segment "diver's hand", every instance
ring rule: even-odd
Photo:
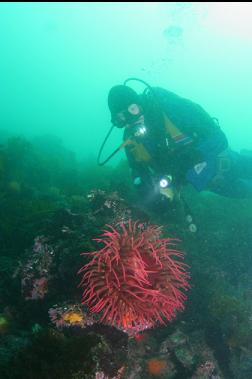
[[[174,188],[170,187],[166,188],[160,188],[160,194],[170,201],[172,202],[174,200],[175,194]]]

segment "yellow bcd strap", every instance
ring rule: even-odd
[[[142,143],[137,143],[136,141],[128,139],[121,145],[122,148],[128,145],[132,146],[131,147],[130,151],[133,155],[136,161],[141,162],[149,162],[151,159],[151,157],[147,150]]]
[[[141,162],[150,162],[152,158],[151,157],[149,153],[142,143],[139,143],[134,140],[128,139],[120,146],[120,150],[121,149],[129,145],[131,146],[130,152],[132,153],[136,161]],[[164,114],[164,116],[165,128],[167,133],[171,138],[175,140],[179,139],[183,135],[179,129],[174,125],[168,117]]]
[[[182,135],[181,131],[178,129],[166,115],[167,114],[163,114],[164,116],[165,127],[166,131],[171,137],[171,138],[176,140],[178,137]]]

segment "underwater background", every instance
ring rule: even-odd
[[[120,84],[129,77],[139,77],[154,86],[162,86],[181,95],[201,104],[211,115],[218,118],[223,129],[228,135],[231,146],[236,149],[249,148],[251,112],[250,102],[252,89],[251,82],[251,66],[252,62],[251,43],[252,28],[250,23],[251,7],[250,3],[217,3],[211,4],[183,2],[159,3],[88,3],[14,3],[2,3],[0,7],[1,49],[0,75],[1,82],[1,129],[31,137],[48,133],[60,137],[64,144],[82,156],[96,156],[97,151],[110,124],[110,117],[107,106],[107,93],[114,84]],[[117,135],[111,136],[111,143],[120,141],[121,135],[120,130]]]
[[[231,148],[237,151],[252,149],[252,77],[252,5],[248,2],[219,3],[185,2],[156,3],[44,2],[1,2],[0,7],[0,306],[0,378],[56,378],[94,379],[105,378],[150,379],[155,377],[175,379],[252,379],[252,200],[232,200],[208,193],[197,193],[191,188],[186,189],[185,196],[193,211],[198,233],[191,233],[174,218],[164,222],[138,209],[124,152],[119,152],[105,167],[99,167],[96,162],[100,147],[111,125],[107,99],[109,89],[130,77],[142,79],[152,86],[160,86],[198,103],[213,117],[217,118],[228,139]],[[169,324],[131,336],[121,330],[96,322],[81,305],[80,270],[88,258],[80,253],[94,251],[97,247],[92,239],[99,237],[107,224],[112,224],[118,215],[162,225],[166,236],[180,239],[180,250],[185,251],[185,262],[190,266],[191,284],[184,310]],[[114,129],[104,149],[104,158],[121,144],[122,130]],[[131,82],[130,86],[139,92],[145,90],[142,84]]]

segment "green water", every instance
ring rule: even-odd
[[[251,147],[252,130],[250,126],[252,115],[251,101],[252,89],[251,81],[252,53],[252,28],[250,22],[252,7],[251,3],[185,3],[181,2],[161,3],[62,3],[4,3],[0,3],[0,129],[30,138],[47,134],[51,134],[60,138],[65,146],[83,157],[96,156],[100,145],[110,125],[110,117],[107,107],[107,94],[111,86],[122,83],[130,75],[146,80],[150,85],[163,87],[198,102],[213,116],[218,118],[223,129],[227,134],[231,147],[237,150]],[[121,131],[114,131],[107,147],[109,152],[121,142]],[[123,151],[112,163],[125,156]],[[133,83],[134,88],[139,91],[143,89]]]

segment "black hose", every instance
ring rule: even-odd
[[[97,163],[99,166],[103,166],[105,164],[118,152],[120,148],[118,148],[102,162],[100,162],[100,158],[105,144],[111,133],[114,127],[114,125],[112,125],[107,134],[100,148],[97,159]]]
[[[152,90],[152,88],[148,83],[141,79],[136,78],[132,77],[134,78],[129,78],[125,80],[123,84],[125,85],[130,81],[137,81],[143,83],[148,89]]]

